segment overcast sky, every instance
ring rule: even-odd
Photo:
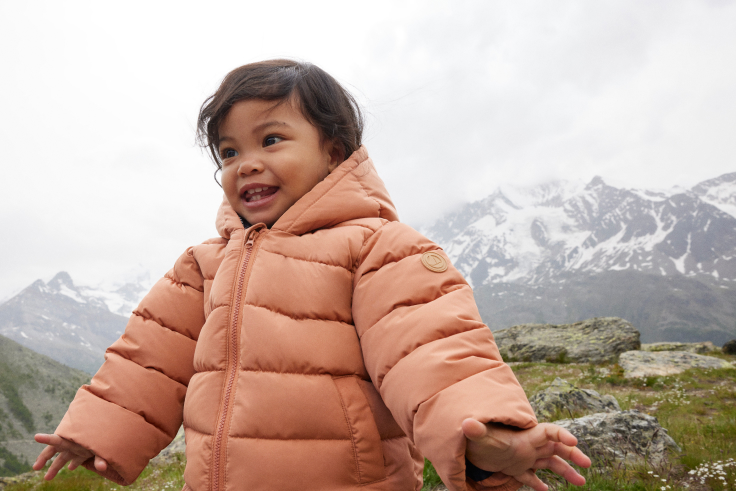
[[[250,62],[279,56],[315,62],[347,86],[365,106],[368,124],[364,141],[405,222],[424,226],[464,202],[482,198],[503,184],[531,185],[555,179],[589,180],[597,174],[618,187],[683,188],[736,169],[736,1],[511,1],[279,1],[33,1],[0,1],[0,253],[0,300],[40,278],[46,279],[66,269],[78,283],[116,282],[148,270],[159,278],[186,247],[215,235],[214,218],[222,194],[212,178],[213,166],[193,141],[198,108],[230,69]]]

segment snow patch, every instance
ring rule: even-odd
[[[74,300],[79,303],[87,303],[87,300],[82,297],[79,293],[71,289],[65,284],[60,284],[59,293],[73,299]]]

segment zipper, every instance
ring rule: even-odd
[[[228,364],[226,371],[226,377],[225,396],[220,417],[218,421],[213,449],[213,461],[211,487],[212,491],[219,491],[222,471],[223,449],[223,439],[233,396],[233,387],[238,368],[239,353],[238,338],[238,326],[241,303],[246,284],[245,280],[247,269],[253,253],[255,241],[262,227],[258,225],[247,232],[244,248],[245,252],[237,278],[232,319],[229,329]]]

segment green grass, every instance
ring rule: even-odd
[[[422,490],[425,491],[431,491],[439,485],[443,483],[442,482],[436,471],[430,462],[426,458],[423,472],[423,476],[424,484]]]
[[[600,393],[614,395],[624,410],[633,409],[655,416],[682,449],[682,454],[674,457],[666,468],[628,467],[608,462],[598,462],[589,470],[580,470],[588,482],[584,489],[597,491],[620,490],[627,491],[700,490],[710,489],[717,491],[736,488],[736,369],[693,369],[677,375],[642,379],[625,379],[619,365],[598,366],[578,364],[562,365],[524,363],[512,367],[528,396],[542,389],[558,375],[581,388],[594,389]],[[557,490],[572,490],[576,487],[566,485],[548,474],[544,478]],[[735,356],[719,355],[718,357],[732,361],[736,360]],[[704,482],[697,478],[698,470]]]
[[[646,466],[626,466],[612,462],[597,461],[591,469],[580,469],[587,480],[585,491],[648,491],[685,490],[692,491],[711,490],[716,491],[736,489],[736,369],[691,370],[674,376],[639,379],[625,379],[619,365],[560,364],[556,363],[520,363],[512,367],[528,396],[546,387],[557,375],[582,388],[588,388],[616,397],[623,409],[635,409],[655,416],[683,450],[682,454],[673,457],[667,466],[660,468],[650,468]],[[53,481],[46,483],[37,476],[27,483],[8,485],[4,491],[29,491],[114,490],[123,488],[103,479],[91,472],[82,469],[74,472],[64,471]],[[149,465],[136,483],[125,489],[136,490],[151,490],[182,489],[184,463],[181,457],[172,463]],[[423,491],[430,491],[442,482],[429,462],[425,462]],[[577,488],[567,485],[551,473],[540,471],[540,476],[556,490],[572,490]],[[730,361],[736,360],[734,356],[721,356]]]
[[[91,491],[130,490],[149,490],[153,491],[170,490],[179,491],[184,485],[183,474],[185,462],[183,456],[179,455],[169,462],[158,464],[149,464],[139,477],[135,483],[128,487],[124,487],[111,482],[84,468],[80,468],[70,472],[65,468],[52,481],[43,481],[41,473],[26,482],[14,484],[10,484],[4,488],[4,491],[74,491],[87,490]]]

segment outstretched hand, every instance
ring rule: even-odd
[[[585,478],[576,471],[566,460],[582,467],[590,467],[591,461],[577,446],[577,439],[566,429],[550,423],[542,423],[528,430],[521,430],[494,423],[484,424],[472,418],[463,420],[462,428],[467,440],[466,458],[477,467],[494,472],[499,472],[513,477],[520,482],[538,491],[546,491],[548,487],[535,474],[535,469],[549,469],[574,485],[581,486],[585,484]]]
[[[95,455],[90,451],[79,445],[71,441],[54,434],[36,434],[34,439],[38,442],[47,444],[31,467],[35,470],[41,470],[52,457],[57,453],[59,453],[46,473],[43,479],[50,480],[54,478],[67,462],[69,462],[69,470],[73,470],[81,465],[96,472],[104,477],[108,477],[108,463],[102,458]],[[94,463],[84,464],[93,457],[94,457]]]

